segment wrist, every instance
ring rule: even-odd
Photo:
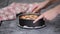
[[[46,1],[39,3],[39,7],[42,8],[48,7],[46,6],[51,2],[48,0],[49,1],[46,0]]]
[[[59,14],[60,14],[60,11],[56,12]]]

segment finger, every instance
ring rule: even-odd
[[[35,23],[40,19],[43,18],[43,15],[39,16],[35,21],[32,22]]]
[[[38,9],[38,5],[36,5],[32,8],[32,13],[37,7]]]
[[[33,4],[29,4],[29,9],[27,10],[27,14],[29,12],[33,12],[38,6],[37,2],[35,5],[35,3]]]
[[[37,12],[42,9],[45,8],[45,7],[49,1],[45,1],[40,3],[39,4],[38,8],[33,11],[33,13]]]
[[[33,11],[33,13],[40,12],[38,11],[42,8],[39,7],[37,8]]]

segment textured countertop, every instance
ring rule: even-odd
[[[60,16],[57,16],[56,19],[53,20],[49,22],[50,21],[46,22],[46,27],[45,27],[41,29],[33,29],[31,30],[19,28],[17,25],[18,25],[18,17],[16,20],[8,21],[4,21],[0,27],[0,34],[60,34]],[[46,9],[48,10],[48,8],[52,8],[52,7],[57,5],[59,3],[55,3],[57,4],[52,5]],[[9,3],[13,3],[11,2],[16,1],[16,0],[10,0]],[[26,1],[22,0],[22,2],[30,2],[27,0],[24,0]],[[38,0],[34,0],[35,2],[39,2],[39,0],[37,1]],[[43,12],[47,10],[45,10],[45,9],[41,11]],[[17,0],[18,1],[20,1],[21,3],[21,0]],[[30,1],[33,2],[31,0]]]
[[[31,29],[33,30],[29,29],[24,29],[20,28],[16,25],[18,25],[18,17],[16,20],[10,21],[4,21],[0,27],[0,34],[60,34],[60,18],[59,20],[60,16],[58,16],[57,19],[52,20],[54,21],[46,22],[46,27],[45,27],[41,29]]]

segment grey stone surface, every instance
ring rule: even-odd
[[[8,5],[8,0],[0,0],[0,8],[2,8]]]
[[[0,34],[60,34],[60,16],[59,14],[56,18],[56,19],[53,20],[49,22],[48,20],[46,23],[46,27],[45,27],[41,29],[35,29],[31,30],[19,28],[17,25],[18,25],[18,17],[16,20],[8,21],[4,21],[0,27]],[[29,3],[34,2],[40,2],[42,0],[33,0],[35,1],[31,0],[9,0],[9,3],[8,4],[11,4],[13,2],[19,2],[17,1],[21,2],[25,2]],[[43,9],[42,12],[46,11],[47,9],[48,11],[48,8],[50,9],[58,4],[58,3],[53,4],[55,5],[51,5],[51,6],[46,9]],[[4,5],[1,5],[2,8]],[[7,3],[5,4],[7,5]]]
[[[19,22],[18,21],[18,17],[16,20],[10,21],[4,21],[0,27],[0,34],[60,34],[60,16],[59,16],[57,17],[55,18],[57,19],[53,19],[55,20],[48,22],[47,20],[46,23],[46,27],[45,27],[41,29],[23,29],[17,26]]]
[[[40,2],[45,1],[43,0],[10,0],[10,2],[18,2],[25,3],[29,3]]]

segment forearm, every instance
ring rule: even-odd
[[[52,12],[58,14],[60,14],[60,5],[57,5],[57,6],[47,11]]]
[[[60,0],[47,0],[45,0],[50,2],[46,4],[48,5],[49,4],[52,4],[60,1]],[[60,14],[60,5],[56,6],[55,8],[52,8],[56,11],[57,9],[57,13]]]
[[[45,1],[50,1],[50,3],[54,3],[60,1],[60,0],[47,0]]]
[[[60,10],[59,13],[60,15]]]
[[[43,8],[45,8],[52,4],[56,3],[56,2],[60,1],[60,0],[45,0],[44,2],[48,1]]]
[[[54,10],[57,14],[60,14],[60,5],[59,5],[55,7]]]
[[[59,5],[55,7],[55,9],[59,15],[60,13],[60,5]]]

